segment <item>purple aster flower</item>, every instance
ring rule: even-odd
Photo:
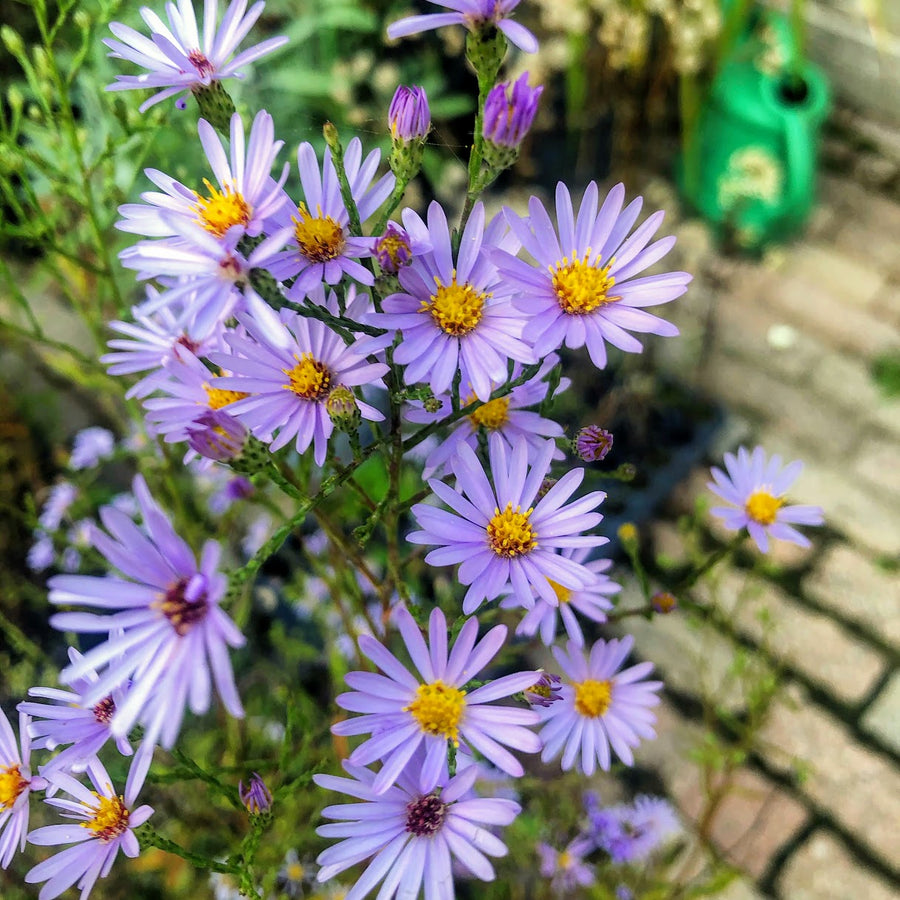
[[[431,0],[434,4],[454,11],[453,12],[418,15],[404,18],[390,25],[387,30],[388,38],[395,39],[450,25],[462,25],[472,32],[481,31],[490,26],[496,27],[516,46],[528,53],[536,52],[538,44],[533,34],[522,25],[508,18],[521,0]]]
[[[38,524],[44,529],[51,532],[57,530],[60,526],[63,518],[78,496],[78,488],[70,482],[63,481],[54,485],[49,492],[38,519]]]
[[[97,673],[89,668],[83,676],[72,681],[72,691],[41,687],[29,689],[28,696],[51,702],[43,703],[26,701],[19,704],[18,710],[33,717],[29,730],[35,748],[53,750],[65,745],[71,744],[41,769],[44,774],[55,770],[83,772],[110,738],[110,724],[117,708],[123,704],[125,693],[120,687],[96,703],[86,704],[81,699],[98,679]],[[123,735],[115,739],[117,748],[122,755],[130,756],[133,748]],[[82,654],[74,648],[69,648],[69,659],[73,664],[81,662]]]
[[[436,201],[428,209],[428,229],[433,251],[413,258],[412,264],[397,273],[403,292],[391,295],[383,301],[384,313],[368,317],[371,324],[401,331],[402,338],[394,353],[395,361],[404,366],[406,383],[428,382],[436,395],[448,391],[457,371],[463,367],[477,398],[488,401],[494,385],[507,381],[508,358],[528,363],[535,361],[530,347],[521,340],[522,318],[508,299],[513,288],[501,279],[489,256],[496,247],[517,247],[500,216],[486,230],[483,204],[477,202],[463,232],[458,253],[454,260],[450,231],[444,211]]]
[[[541,671],[539,680],[523,692],[526,700],[533,706],[546,707],[563,697],[558,691],[562,682],[558,675]]]
[[[411,238],[405,230],[393,222],[389,222],[383,235],[376,239],[374,246],[374,255],[382,271],[388,274],[395,274],[402,268],[408,265],[412,259]]]
[[[323,809],[323,816],[338,822],[317,828],[319,836],[340,838],[340,842],[322,852],[316,860],[321,866],[316,879],[322,883],[365,859],[375,856],[348,894],[346,900],[361,900],[383,881],[378,897],[389,900],[399,892],[400,897],[418,897],[424,887],[424,896],[436,900],[453,900],[452,864],[456,861],[475,877],[487,882],[494,879],[494,870],[486,856],[502,857],[508,852],[505,844],[488,829],[511,823],[522,809],[519,804],[509,799],[468,797],[479,769],[473,765],[450,779],[444,778],[430,791],[421,791],[411,767],[402,773],[395,784],[382,793],[375,786],[376,776],[369,770],[346,762],[342,765],[351,778],[317,774],[313,777],[317,786],[347,794],[360,802],[330,806]]]
[[[641,681],[653,668],[652,663],[644,662],[619,672],[619,668],[631,650],[634,638],[627,636],[621,639],[595,641],[588,656],[580,646],[570,641],[566,651],[554,646],[553,653],[569,683],[560,688],[563,698],[546,709],[538,710],[544,725],[541,734],[544,745],[541,758],[545,763],[563,752],[561,764],[565,772],[573,767],[588,776],[593,774],[597,765],[606,772],[611,766],[611,750],[627,765],[633,765],[632,749],[643,739],[656,737],[652,726],[656,717],[650,708],[660,702],[656,693],[663,685],[658,681]]]
[[[229,335],[226,339],[236,355],[211,353],[212,361],[230,369],[234,374],[223,378],[217,383],[227,390],[253,394],[232,404],[228,409],[274,451],[293,441],[299,454],[313,444],[315,465],[323,465],[334,426],[325,404],[331,390],[341,385],[353,389],[367,384],[383,387],[381,378],[389,369],[384,363],[370,363],[353,345],[347,346],[339,335],[319,320],[304,317],[289,309],[282,309],[279,317],[273,312],[256,311],[254,316],[238,316],[250,336]],[[382,421],[383,415],[375,408],[357,398],[360,415],[370,421]],[[361,309],[369,304],[368,295],[359,295],[347,310],[347,317],[355,318],[357,304]]]
[[[29,798],[31,792],[45,789],[47,782],[43,777],[33,776],[29,767],[31,747],[29,732],[29,720],[26,714],[19,712],[19,746],[17,747],[14,732],[4,712],[0,707],[0,868],[7,869],[18,846],[19,850],[24,850],[29,817]]]
[[[245,16],[248,0],[232,0],[218,28],[218,0],[204,0],[204,22],[201,36],[191,0],[178,0],[177,6],[173,3],[167,3],[168,28],[150,8],[143,7],[140,12],[151,33],[150,39],[122,23],[110,23],[110,29],[118,40],[104,39],[112,57],[129,61],[148,70],[140,75],[120,75],[106,90],[157,89],[156,93],[141,105],[140,112],[170,97],[203,87],[225,78],[241,78],[240,67],[270,53],[287,42],[287,36],[270,38],[234,56],[238,46],[256,22],[266,5],[262,2],[256,2]]]
[[[432,611],[429,621],[429,649],[409,611],[398,606],[393,618],[422,680],[414,676],[377,639],[364,635],[359,638],[359,649],[385,673],[350,672],[344,680],[355,691],[342,694],[335,700],[341,708],[365,714],[333,725],[332,732],[341,735],[373,734],[349,758],[352,765],[366,765],[381,759],[384,765],[372,783],[375,793],[384,793],[398,779],[421,744],[424,748],[424,759],[415,768],[422,793],[433,790],[446,766],[448,742],[471,747],[507,773],[520,777],[523,773],[522,765],[501,744],[534,753],[541,747],[535,735],[526,727],[539,721],[533,710],[485,705],[491,701],[512,695],[535,683],[539,672],[522,672],[501,677],[469,692],[463,687],[483,669],[502,647],[508,630],[502,625],[494,626],[476,646],[478,623],[474,617],[465,622],[448,657],[446,618],[438,608]]]
[[[389,107],[388,120],[392,140],[404,143],[424,140],[431,128],[431,116],[424,87],[399,85]]]
[[[222,409],[210,409],[202,413],[186,427],[187,441],[191,449],[202,457],[220,462],[230,462],[242,453],[249,435],[247,428],[239,421]],[[229,495],[225,508],[229,505],[231,500],[243,498]]]
[[[565,345],[575,350],[586,344],[592,361],[600,369],[607,364],[606,342],[626,352],[640,352],[643,346],[629,331],[671,336],[679,333],[675,326],[641,309],[671,301],[685,292],[692,276],[681,271],[633,279],[633,276],[660,260],[674,244],[675,237],[664,238],[647,246],[665,214],[660,211],[649,217],[630,237],[626,237],[637,219],[642,203],[641,197],[622,209],[625,192],[621,183],[611,190],[598,212],[598,187],[593,181],[586,189],[576,218],[567,186],[559,182],[556,192],[557,231],[540,201],[532,196],[529,205],[530,216],[524,219],[507,208],[507,220],[527,252],[538,262],[536,267],[507,254],[498,254],[496,263],[517,292],[516,307],[529,318],[524,331],[525,340],[532,341],[538,357]]]
[[[602,559],[585,562],[592,551],[588,548],[564,549],[561,555],[585,566],[595,577],[592,583],[580,589],[569,589],[551,580],[551,586],[559,602],[554,606],[540,598],[523,618],[516,630],[516,634],[532,637],[539,632],[544,645],[550,646],[555,639],[557,630],[557,618],[561,619],[569,639],[578,646],[584,646],[584,634],[575,612],[597,623],[603,623],[607,620],[606,612],[614,606],[608,598],[621,590],[621,586],[611,580],[606,573],[612,566],[612,560]],[[500,604],[505,608],[521,607],[517,597],[512,597]]]
[[[441,545],[426,556],[426,562],[434,566],[461,563],[457,574],[461,583],[469,586],[463,602],[464,613],[471,614],[483,601],[498,598],[510,584],[519,604],[531,608],[535,594],[554,606],[559,600],[550,581],[577,591],[594,583],[596,575],[581,564],[556,552],[562,548],[595,547],[605,543],[607,538],[582,534],[598,525],[603,515],[591,511],[605,498],[604,492],[593,492],[575,502],[564,505],[583,480],[583,469],[570,470],[541,499],[535,501],[549,468],[555,445],[547,440],[542,456],[530,467],[527,462],[528,450],[524,442],[517,443],[511,455],[499,435],[490,435],[490,470],[495,480],[492,486],[474,450],[462,443],[453,462],[458,484],[456,490],[436,480],[428,481],[430,488],[452,511],[420,503],[411,508],[422,529],[407,536],[412,543]]]
[[[290,299],[298,301],[323,282],[334,286],[346,275],[367,286],[374,283],[372,272],[357,261],[374,254],[374,238],[350,236],[348,213],[342,199],[339,182],[330,151],[326,148],[321,171],[312,144],[302,143],[298,150],[298,168],[305,198],[293,216],[287,207],[279,211],[274,220],[293,238],[290,248],[278,256],[268,268],[274,277],[282,281],[296,276],[296,280],[287,293]],[[394,175],[388,172],[372,185],[381,157],[379,150],[373,150],[362,160],[362,142],[354,137],[348,144],[344,157],[345,172],[362,222],[366,221],[390,195],[395,183]]]
[[[26,874],[25,881],[30,884],[46,882],[39,893],[40,900],[52,900],[77,883],[82,900],[86,900],[98,879],[108,875],[120,850],[129,858],[136,858],[141,850],[133,830],[147,821],[154,811],[152,807],[145,805],[133,808],[151,760],[151,753],[138,753],[130,769],[123,794],[117,795],[112,786],[111,777],[97,760],[87,770],[94,790],[89,790],[72,776],[58,770],[48,773],[48,782],[53,789],[65,792],[71,799],[50,796],[44,801],[60,810],[69,823],[38,828],[28,835],[28,842],[39,846],[74,845],[41,862]]]
[[[545,878],[549,878],[551,888],[556,895],[567,896],[581,887],[587,887],[595,882],[594,868],[584,862],[584,856],[594,849],[593,841],[580,835],[570,842],[563,851],[557,851],[549,845],[542,842],[537,844],[536,848],[540,857],[540,874]]]
[[[801,473],[803,466],[801,461],[795,460],[782,469],[782,459],[778,454],[767,460],[763,447],[757,446],[751,452],[741,446],[736,456],[727,452],[724,457],[727,474],[717,467],[710,469],[714,481],[707,484],[716,495],[736,507],[713,507],[710,512],[723,520],[727,528],[735,530],[746,528],[762,553],[768,552],[768,536],[807,547],[811,542],[791,525],[799,524],[817,526],[823,524],[824,516],[821,507],[809,505],[785,505],[785,493]]]
[[[602,461],[612,449],[614,440],[613,434],[596,425],[588,425],[577,432],[573,441],[573,448],[577,456],[585,462],[595,462]]]
[[[294,900],[305,897],[306,889],[314,883],[313,867],[312,862],[302,861],[296,849],[290,848],[285,855],[284,861],[276,877],[276,885],[279,892]],[[323,896],[322,900],[327,900]]]
[[[677,815],[669,802],[662,798],[642,795],[637,797],[632,805],[625,804],[601,809],[595,795],[588,793],[585,797],[585,805],[590,823],[590,837],[595,845],[609,854],[614,863],[629,863],[642,862],[667,839],[682,830]]]
[[[35,531],[35,540],[29,549],[26,558],[26,564],[32,571],[37,572],[43,571],[52,565],[55,558],[55,548],[52,540],[50,536],[40,531]]]
[[[145,742],[173,746],[187,704],[196,715],[208,710],[211,698],[211,677],[227,710],[234,716],[243,716],[226,648],[243,646],[244,638],[220,606],[228,581],[217,569],[221,548],[216,541],[207,541],[198,564],[188,545],[177,535],[167,517],[152,498],[142,477],[137,476],[132,485],[141,510],[143,528],[138,528],[128,516],[108,506],[101,510],[101,518],[109,535],[97,529],[94,546],[126,577],[57,576],[50,580],[50,603],[82,605],[111,611],[111,615],[77,612],[59,613],[50,619],[54,627],[79,633],[111,633],[109,638],[63,670],[59,679],[69,686],[95,668],[100,676],[80,697],[83,706],[91,706],[132,682],[123,703],[117,707],[109,726],[113,738],[124,737],[137,722],[145,727]]]
[[[245,143],[245,129],[239,114],[233,114],[230,123],[230,161],[214,128],[204,118],[198,121],[198,134],[208,161],[218,183],[218,188],[204,178],[205,192],[191,190],[170,176],[155,169],[146,169],[145,174],[162,192],[145,192],[141,196],[144,203],[121,205],[118,211],[124,218],[115,224],[120,230],[150,237],[171,237],[175,233],[171,224],[173,215],[195,223],[216,238],[223,238],[231,228],[238,228],[238,233],[257,237],[263,230],[264,223],[288,199],[282,188],[289,171],[289,164],[285,163],[278,183],[270,177],[272,167],[284,141],[275,141],[273,119],[265,110],[258,112],[252,123],[249,143]]]
[[[528,72],[521,75],[517,81],[499,83],[492,88],[485,101],[483,129],[483,136],[488,143],[503,149],[518,149],[531,127],[535,117],[539,100],[543,90],[542,86],[531,88],[528,83]]]
[[[560,359],[551,353],[545,360],[537,374],[505,395],[492,399],[452,425],[448,434],[426,457],[423,478],[427,479],[441,474],[463,442],[473,449],[477,449],[479,435],[500,434],[510,451],[520,442],[525,442],[528,447],[528,461],[533,464],[544,452],[547,438],[555,438],[563,435],[563,429],[559,424],[528,409],[541,403],[547,396],[548,386],[544,379]],[[428,423],[446,416],[452,408],[450,394],[437,398],[441,405],[435,413],[429,413],[418,403],[406,414],[410,422]],[[516,380],[522,373],[522,364],[515,363],[508,380]],[[570,383],[569,379],[562,378],[554,396],[566,389]],[[459,384],[470,389],[471,385],[464,371]],[[461,401],[466,405],[478,398],[471,392]],[[565,457],[557,448],[552,458],[559,461]]]
[[[76,434],[69,462],[69,467],[76,471],[95,467],[102,461],[112,456],[115,448],[115,436],[108,430],[101,427],[90,427],[82,430]]]
[[[246,788],[244,786],[243,781],[239,782],[238,792],[241,801],[251,815],[257,815],[270,811],[273,800],[273,796],[261,777],[258,773],[253,773]]]

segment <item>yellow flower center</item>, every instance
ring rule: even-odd
[[[457,337],[463,336],[471,332],[481,321],[485,304],[490,295],[477,290],[468,283],[461,285],[457,284],[455,270],[450,285],[443,285],[436,277],[436,292],[430,296],[430,301],[423,301],[420,312],[429,312],[437,326],[447,334]]]
[[[101,842],[106,843],[123,834],[128,829],[129,812],[121,795],[109,798],[93,792],[98,801],[98,806],[95,815],[88,821],[81,823],[81,827],[88,828]]]
[[[565,851],[559,852],[558,861],[558,866],[562,869],[568,869],[572,865],[573,861],[572,855]]]
[[[584,717],[595,718],[602,716],[609,708],[612,695],[612,682],[608,680],[600,681],[588,679],[579,683],[573,683],[575,690],[575,700],[574,704],[576,711]]]
[[[20,768],[18,764],[0,769],[0,811],[11,808],[19,796],[27,787],[29,783],[21,774]]]
[[[503,513],[496,507],[494,515],[487,525],[487,534],[491,549],[499,556],[511,558],[528,553],[537,546],[537,534],[531,525],[529,519],[534,508],[529,508],[525,513],[521,513],[521,507],[512,508],[512,504],[508,503]]]
[[[237,401],[248,397],[249,393],[213,387],[208,383],[203,385],[208,397],[209,407],[213,410],[217,410]]]
[[[458,744],[458,726],[465,708],[465,692],[438,681],[420,685],[417,689],[415,698],[404,710],[412,714],[424,732],[434,735],[439,735]]]
[[[241,194],[226,184],[222,193],[205,178],[203,183],[211,196],[205,197],[196,192],[197,202],[194,208],[198,215],[197,221],[204,229],[218,238],[222,238],[231,227],[238,224],[246,227],[250,221],[252,210]]]
[[[572,590],[563,586],[552,580],[548,579],[549,584],[561,605],[570,602]]]
[[[313,358],[312,353],[305,353],[300,357],[294,356],[298,363],[291,369],[282,370],[289,380],[283,387],[302,399],[312,401],[318,401],[325,397],[329,392],[331,384],[331,373],[325,364]]]
[[[387,255],[395,269],[399,268],[404,264],[404,260],[408,261],[411,248],[409,244],[400,234],[388,233],[383,236],[378,242],[377,247],[378,251]]]
[[[501,429],[509,420],[508,408],[510,400],[509,396],[504,396],[489,401],[470,414],[469,418],[473,428],[482,427],[486,429],[495,431]]]
[[[298,216],[291,218],[295,226],[295,237],[301,253],[308,259],[316,263],[323,263],[340,257],[344,251],[346,240],[342,226],[331,217],[323,215],[320,206],[318,210],[319,215],[315,217],[310,214],[305,205],[301,203],[298,207]]]
[[[288,879],[292,881],[299,881],[304,878],[305,871],[304,867],[299,863],[290,863],[285,870]]]
[[[749,517],[761,525],[769,526],[775,522],[778,509],[784,504],[784,499],[775,497],[770,493],[764,490],[753,492],[746,501],[745,508]]]
[[[559,305],[562,311],[569,315],[583,315],[591,313],[599,307],[616,301],[621,298],[608,296],[616,280],[608,273],[613,261],[604,266],[589,262],[591,254],[590,248],[580,260],[573,254],[572,262],[566,256],[555,268],[551,265],[552,285]]]

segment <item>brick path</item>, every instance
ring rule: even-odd
[[[787,459],[802,458],[807,466],[791,499],[823,506],[828,521],[809,551],[784,544],[759,565],[722,571],[713,590],[698,591],[694,598],[707,611],[716,603],[718,626],[702,614],[628,623],[641,654],[656,661],[668,684],[658,743],[643,749],[638,764],[657,769],[688,819],[698,815],[701,795],[696,766],[682,762],[701,736],[702,697],[715,695],[723,710],[739,715],[745,706],[738,685],[728,685],[728,670],[737,648],[761,665],[780,670],[783,686],[709,833],[720,854],[748,874],[726,897],[794,900],[885,900],[900,895],[900,670],[900,402],[883,399],[868,372],[873,357],[900,344],[900,206],[846,179],[824,177],[821,205],[804,239],[758,262],[723,260],[710,253],[704,231],[694,220],[675,224],[684,265],[702,273],[676,314],[684,336],[660,349],[661,362],[721,400],[737,418],[717,451],[756,441]],[[675,565],[688,551],[675,519],[706,492],[706,467],[678,489],[665,518],[651,528],[659,562]],[[667,186],[657,183],[647,192],[650,202],[677,209]]]

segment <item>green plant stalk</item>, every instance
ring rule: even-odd
[[[565,71],[565,105],[566,115],[565,124],[567,129],[576,130],[584,126],[583,113],[587,103],[587,81],[586,52],[588,44],[588,33],[570,32],[567,36],[567,48],[570,62]]]
[[[337,129],[332,123],[327,122],[323,128],[323,133],[327,144],[331,152],[332,159],[339,182],[342,199],[348,214],[350,231],[353,236],[362,236],[362,228],[358,208],[352,194],[351,187],[347,178],[344,162],[344,153]]]
[[[699,146],[699,124],[701,109],[701,93],[696,76],[692,73],[680,73],[679,78],[679,109],[681,125],[681,148],[684,171],[685,190],[688,196],[696,196],[699,182],[700,169]]]
[[[154,847],[168,853],[178,856],[200,869],[224,874],[239,875],[242,867],[232,862],[223,862],[186,850],[173,841],[160,835],[148,822],[134,830],[138,838],[142,848]]]

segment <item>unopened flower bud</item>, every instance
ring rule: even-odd
[[[484,109],[483,135],[485,140],[484,159],[488,165],[498,170],[508,168],[517,160],[521,144],[531,127],[535,117],[539,100],[543,90],[542,85],[532,89],[528,84],[528,73],[523,73],[515,83],[505,82],[496,85],[487,96]]]
[[[19,33],[9,26],[4,24],[0,30],[0,38],[5,46],[12,56],[18,57],[24,54],[24,43]]]
[[[243,423],[221,409],[210,409],[201,414],[187,429],[188,443],[191,448],[202,456],[221,462],[231,462],[241,455],[245,447],[249,433]]]
[[[273,800],[273,796],[258,773],[253,773],[246,789],[243,782],[239,782],[239,796],[242,803],[251,815],[260,815],[270,811]]]
[[[544,478],[538,490],[536,499],[541,499],[548,493],[557,482],[557,479],[553,478]]]
[[[574,453],[582,460],[586,462],[595,462],[603,460],[613,447],[613,434],[596,425],[590,425],[578,430],[572,443]]]
[[[548,707],[555,701],[562,698],[559,689],[562,683],[560,676],[543,671],[537,682],[523,692],[525,698],[530,705],[535,706]]]
[[[655,612],[662,614],[666,614],[675,610],[678,605],[677,600],[674,595],[666,591],[661,591],[654,594],[651,598],[651,605]]]
[[[401,227],[390,221],[383,235],[375,240],[374,251],[376,260],[383,271],[389,274],[395,274],[402,268],[410,264],[412,260],[411,238],[407,232]]]
[[[389,107],[388,118],[392,141],[405,143],[424,140],[431,129],[431,116],[426,94],[423,87],[399,85]]]
[[[438,413],[441,409],[443,405],[440,399],[435,397],[431,397],[424,400],[423,405],[425,410],[430,413]]]
[[[355,431],[361,423],[361,414],[355,396],[351,390],[343,385],[337,385],[329,394],[325,401],[326,410],[333,424],[340,430],[347,432]]]

